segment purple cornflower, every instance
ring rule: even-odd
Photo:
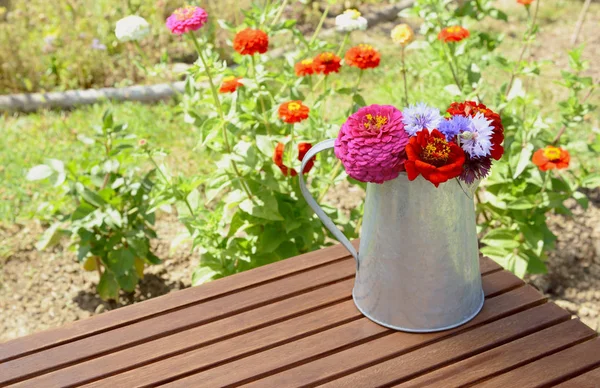
[[[463,171],[459,178],[468,184],[472,184],[475,180],[479,180],[484,178],[488,175],[491,168],[491,164],[492,162],[490,157],[480,158],[472,158],[466,153],[465,163],[463,165]]]
[[[473,158],[489,156],[492,145],[491,142],[491,137],[493,133],[493,128],[491,125],[492,121],[486,119],[482,113],[478,113],[475,117],[470,117],[470,128],[460,134],[460,144],[463,150]]]
[[[438,130],[445,135],[448,141],[454,141],[455,137],[461,133],[465,131],[469,131],[471,126],[471,120],[465,116],[456,115],[447,120],[443,120],[440,122]]]
[[[91,48],[97,50],[104,51],[107,49],[106,45],[102,44],[99,39],[95,38],[92,42],[91,44]]]
[[[426,128],[430,131],[437,128],[442,118],[438,110],[423,103],[419,103],[415,105],[411,105],[403,110],[403,121],[406,131],[410,136],[414,136],[423,129]]]

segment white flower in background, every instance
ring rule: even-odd
[[[336,30],[340,32],[348,32],[356,30],[366,30],[368,24],[367,19],[361,16],[360,12],[354,9],[348,9],[343,13],[339,15],[335,18],[335,22]]]
[[[148,22],[143,18],[135,15],[131,15],[117,21],[115,31],[116,38],[121,42],[134,41],[138,41],[142,39],[147,36],[150,32],[150,26]]]

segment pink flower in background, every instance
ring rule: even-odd
[[[208,16],[206,11],[200,7],[192,6],[187,6],[185,7],[176,9],[171,16],[168,17],[166,21],[166,26],[170,29],[173,34],[180,35],[191,31],[195,31],[201,28],[207,22]]]
[[[365,182],[382,183],[397,177],[404,168],[403,164],[406,159],[405,148],[409,140],[409,136],[405,130],[402,120],[402,112],[391,105],[371,105],[362,108],[348,118],[342,127],[335,142],[335,155],[343,164],[347,173],[353,178]]]

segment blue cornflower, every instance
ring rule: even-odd
[[[94,38],[91,45],[91,48],[97,50],[104,51],[107,49],[106,45],[103,44],[99,41],[101,40]]]
[[[403,117],[402,121],[404,124],[405,131],[411,136],[415,136],[417,132],[421,131],[422,129],[426,128],[430,131],[437,129],[442,118],[438,110],[423,103],[419,103],[416,105],[411,105],[403,110]]]
[[[440,122],[438,130],[445,135],[448,141],[454,141],[455,137],[461,133],[465,131],[470,131],[471,125],[471,120],[468,118],[460,115],[456,115],[447,120],[443,120]]]
[[[482,113],[478,113],[475,117],[470,117],[470,127],[468,131],[463,131],[460,136],[460,144],[463,150],[473,158],[484,157],[490,155],[490,151],[492,146],[491,141],[491,137],[493,132],[493,128],[491,125],[492,121],[486,119]]]

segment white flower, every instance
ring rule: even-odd
[[[492,146],[491,142],[491,138],[493,131],[493,127],[491,126],[492,120],[487,120],[482,113],[477,113],[476,116],[470,119],[471,123],[469,130],[462,132],[460,136],[461,140],[460,142],[463,149],[466,152],[473,158],[484,157],[490,155],[490,151]]]
[[[115,31],[116,38],[121,42],[134,41],[138,41],[142,39],[147,36],[150,32],[150,26],[148,22],[143,18],[135,15],[131,15],[117,21]]]
[[[366,30],[368,24],[367,19],[361,16],[360,12],[354,9],[348,9],[343,13],[339,15],[335,18],[335,22],[336,30],[340,32],[348,32],[356,30]]]

